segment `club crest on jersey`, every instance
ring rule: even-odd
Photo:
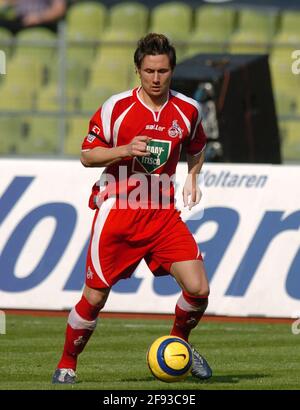
[[[140,157],[135,157],[133,161],[133,172],[140,173],[145,173],[149,174],[155,171],[166,163],[169,157],[171,145],[171,141],[166,141],[156,140],[152,139],[147,145],[147,149],[150,153],[150,156]]]
[[[172,125],[168,130],[168,135],[173,138],[180,137],[178,138],[182,138],[183,131],[178,124],[178,120],[174,120],[172,121]]]

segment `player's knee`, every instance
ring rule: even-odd
[[[107,298],[102,296],[96,295],[98,296],[93,296],[88,299],[89,303],[94,306],[98,307],[99,311],[104,308]]]
[[[96,307],[98,307],[99,311],[104,308],[108,296],[108,292],[101,291],[97,289],[88,288],[86,287],[84,291],[84,294],[88,302],[92,305]]]
[[[210,290],[208,284],[200,284],[202,285],[198,285],[190,286],[186,289],[187,293],[194,297],[204,298],[209,296]]]
[[[198,294],[199,297],[208,297],[210,293],[210,290],[209,285],[205,285],[201,287]]]
[[[99,300],[99,299],[95,300],[94,299],[93,303],[89,302],[94,306],[96,306],[99,310],[100,312],[104,307],[106,302],[106,298],[105,300],[103,299]]]

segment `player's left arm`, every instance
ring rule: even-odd
[[[198,177],[202,168],[205,159],[204,153],[206,142],[206,135],[203,128],[201,118],[200,110],[198,107],[197,113],[194,117],[194,126],[191,131],[190,139],[186,147],[186,155],[188,167],[188,174],[184,185],[183,192],[183,197],[184,207],[188,206],[190,210],[196,205],[200,202],[202,196],[198,181]]]
[[[199,185],[198,181],[198,177],[202,168],[204,161],[204,150],[196,155],[191,155],[187,153],[188,174],[183,188],[183,197],[184,207],[188,206],[190,210],[196,205],[200,202],[202,194]]]

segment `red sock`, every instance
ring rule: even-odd
[[[100,308],[96,306],[91,305],[83,295],[78,304],[71,311],[68,318],[64,348],[62,356],[57,367],[60,368],[71,368],[76,371],[77,358],[84,348],[96,326],[97,318]]]
[[[185,292],[183,292],[177,302],[175,310],[175,318],[173,327],[171,333],[171,335],[180,337],[187,341],[190,333],[193,328],[195,328],[201,319],[205,311],[208,304],[208,297],[196,297],[189,295]]]

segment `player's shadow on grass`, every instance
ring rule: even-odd
[[[253,380],[268,377],[268,375],[264,374],[244,374],[242,375],[226,375],[222,376],[214,375],[209,379],[201,381],[201,383],[209,384],[220,383],[229,383],[236,384],[242,381],[247,380]],[[119,381],[134,382],[152,382],[156,380],[153,377],[149,376],[150,377],[138,378],[123,379]],[[184,382],[186,384],[195,384],[196,381],[197,383],[197,379],[193,377],[189,376]]]
[[[240,374],[238,375],[226,375],[222,376],[214,375],[209,379],[203,381],[200,383],[207,383],[211,384],[218,383],[229,383],[236,384],[242,381],[247,380],[252,380],[264,378],[268,376],[269,375],[263,374]],[[190,377],[186,379],[185,383],[195,383],[196,378]]]

